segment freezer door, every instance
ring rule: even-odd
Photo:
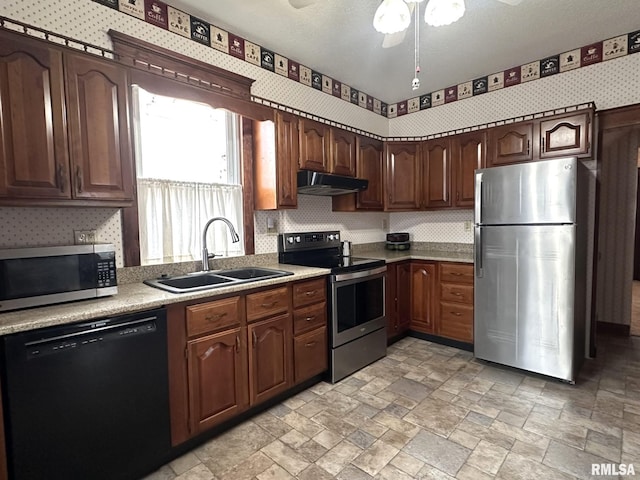
[[[576,182],[578,167],[576,158],[559,159],[477,170],[475,180],[476,203],[475,223],[485,225],[575,223],[576,195]]]
[[[479,245],[476,257],[474,328],[475,357],[570,381],[574,380],[573,349],[575,271],[574,258],[575,226],[571,225],[553,226],[501,226],[477,227],[476,235]]]

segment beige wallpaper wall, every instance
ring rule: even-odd
[[[640,82],[636,79],[640,67],[640,54],[627,56],[472,98],[390,120],[245,62],[236,59],[88,0],[3,0],[0,14],[33,25],[101,46],[110,47],[107,31],[111,28],[255,79],[252,92],[256,95],[382,136],[421,136],[591,101],[601,110],[640,101]],[[276,251],[275,237],[266,233],[266,222],[269,217],[277,219],[280,231],[336,228],[345,232],[345,237],[357,243],[384,240],[383,219],[389,220],[389,231],[409,231],[414,241],[447,241],[473,243],[472,232],[465,229],[465,223],[473,220],[472,211],[404,213],[331,213],[329,198],[304,196],[300,198],[298,211],[260,212],[255,214],[256,251],[260,253]],[[73,229],[96,228],[100,241],[112,241],[121,250],[120,218],[117,211],[100,209],[42,209],[0,208],[0,247],[22,245],[63,243],[70,242]]]

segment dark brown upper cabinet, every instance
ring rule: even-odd
[[[320,172],[330,172],[330,167],[331,135],[329,126],[319,122],[304,118],[299,118],[299,168],[309,170]]]
[[[386,142],[385,147],[386,166],[385,179],[385,210],[414,210],[419,208],[422,200],[420,171],[420,153],[421,149],[420,142]]]
[[[489,129],[489,148],[488,167],[532,161],[535,157],[534,152],[534,146],[537,144],[534,140],[534,122],[532,121],[510,124]]]
[[[461,134],[452,137],[452,182],[455,187],[455,197],[453,201],[454,206],[460,208],[473,207],[475,199],[474,193],[475,175],[475,170],[484,168],[486,164],[486,131],[478,131]]]
[[[338,175],[351,176],[356,176],[356,134],[336,128],[331,128],[330,133],[331,153],[330,172]]]
[[[589,157],[591,153],[592,110],[588,110],[582,112],[570,115],[565,114],[546,119],[540,120],[540,158],[544,159],[556,157],[568,156]]]
[[[449,207],[452,205],[451,191],[451,138],[444,138],[431,140],[424,142],[422,146],[422,206],[427,209]]]

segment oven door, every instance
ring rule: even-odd
[[[385,288],[386,266],[371,270],[332,275],[330,280],[331,294],[332,348],[337,347],[386,326],[385,296]]]

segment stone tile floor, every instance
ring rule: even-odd
[[[528,479],[619,478],[615,476],[591,476],[592,464],[633,464],[640,479],[640,338],[599,337],[598,358],[586,362],[575,386],[510,369],[500,368],[474,360],[471,353],[413,338],[406,338],[389,347],[387,357],[367,367],[335,385],[320,383],[213,439],[151,474],[144,480],[188,480],[297,479],[306,480],[341,479],[349,480],[372,479]]]

